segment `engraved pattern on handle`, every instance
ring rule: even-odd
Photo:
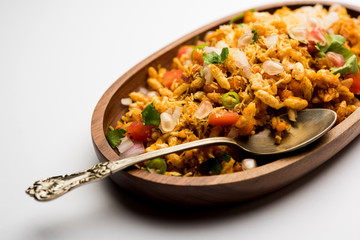
[[[118,171],[138,163],[168,154],[191,149],[200,147],[204,147],[214,145],[231,145],[240,147],[235,140],[224,137],[213,137],[215,138],[210,138],[198,140],[162,149],[122,159],[116,161],[100,163],[85,171],[72,174],[52,177],[37,181],[30,187],[25,192],[39,201],[45,201],[54,199],[68,192],[73,188],[84,185],[86,183],[102,179]]]
[[[75,187],[79,186],[84,184],[95,180],[99,180],[104,178],[111,174],[111,162],[104,162],[98,164],[87,170],[80,172],[68,175],[57,176],[48,178],[41,180],[35,182],[33,186],[29,187],[26,191],[29,195],[34,197],[37,200],[43,201],[47,200],[51,200],[60,196],[66,193]]]

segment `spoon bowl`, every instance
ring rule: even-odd
[[[323,135],[335,124],[337,117],[336,113],[334,111],[326,109],[309,109],[298,112],[298,117],[296,122],[291,122],[285,114],[280,117],[292,126],[287,135],[282,139],[281,144],[275,144],[273,135],[269,129],[266,129],[248,138],[242,138],[237,140],[238,144],[241,145],[242,149],[249,153],[257,155],[265,155],[278,154],[293,151],[305,146],[311,143]]]

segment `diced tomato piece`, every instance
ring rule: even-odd
[[[353,82],[350,88],[351,89],[349,90],[355,94],[360,94],[360,73],[359,71],[357,75],[353,74],[349,74],[345,76],[345,79],[350,78],[354,79],[353,80]]]
[[[307,45],[308,52],[312,55],[314,55],[318,53],[320,51],[315,47],[316,43],[313,41],[309,41]]]
[[[170,88],[172,84],[172,82],[176,79],[181,79],[181,78],[183,71],[184,70],[172,70],[167,72],[166,72],[163,77],[163,83],[165,87]]]
[[[210,125],[232,125],[236,123],[239,118],[239,114],[235,112],[231,112],[221,111],[220,112],[216,112],[209,115],[209,119],[208,120]]]
[[[312,30],[312,31],[308,33],[307,38],[310,41],[318,42],[323,46],[325,46],[327,42],[327,40],[324,33],[320,28],[317,27]]]
[[[127,133],[127,137],[130,138],[137,140],[143,141],[147,141],[148,140],[146,139],[151,137],[152,129],[150,125],[146,125],[145,127],[141,121],[141,119],[130,124],[126,129]]]
[[[177,56],[177,58],[180,58],[183,54],[184,56],[184,54],[189,56],[189,58],[194,48],[193,46],[189,45],[183,45],[185,46],[181,46],[178,51]]]

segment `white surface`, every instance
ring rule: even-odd
[[[25,189],[38,179],[82,170],[98,162],[91,142],[90,127],[92,112],[99,98],[112,83],[134,65],[154,52],[187,33],[221,17],[260,5],[268,1],[182,1],[177,3],[169,1],[154,2],[146,1],[2,1],[0,3],[0,45],[1,165],[0,237],[4,239],[175,239],[360,239],[359,224],[360,204],[360,137],[356,138],[351,144],[323,166],[299,181],[280,191],[255,201],[226,207],[196,210],[182,209],[170,209],[160,205],[151,204],[129,196],[108,180],[77,189],[55,201],[43,203],[37,202],[25,194]],[[357,1],[345,1],[360,6]]]

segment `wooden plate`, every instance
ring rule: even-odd
[[[291,154],[279,156],[275,159],[259,159],[264,164],[251,170],[229,174],[214,176],[192,177],[175,177],[156,174],[152,174],[146,171],[133,168],[111,175],[113,180],[124,189],[154,199],[168,202],[184,204],[213,204],[226,203],[251,199],[277,190],[296,180],[328,160],[360,134],[360,108],[344,121],[335,127],[319,140],[307,147]],[[125,107],[121,105],[120,99],[126,97],[131,91],[138,90],[140,86],[146,86],[147,72],[148,67],[160,65],[170,67],[171,60],[176,54],[179,47],[185,44],[192,44],[199,35],[201,40],[206,32],[216,28],[222,24],[228,23],[230,19],[239,14],[239,13],[220,19],[189,34],[172,43],[136,65],[112,84],[99,101],[94,111],[91,124],[92,138],[97,155],[100,161],[118,160],[119,156],[109,145],[104,134],[109,125],[114,125],[126,111]],[[285,5],[291,8],[297,8],[304,5],[297,2],[289,2],[280,4],[274,4],[257,8],[256,10],[272,12],[276,9]],[[342,4],[347,8],[350,15],[355,16],[360,15],[360,9],[356,7]],[[332,3],[321,3],[327,8]],[[306,3],[306,5],[315,5],[315,1]]]

